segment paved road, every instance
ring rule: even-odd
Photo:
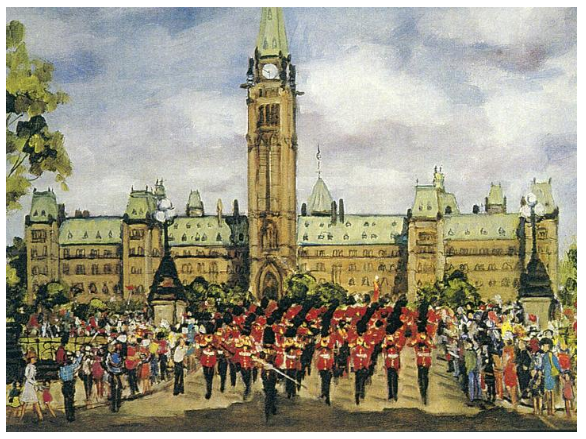
[[[353,396],[353,379],[342,379],[333,387],[331,408],[318,399],[319,379],[314,373],[306,379],[307,390],[303,388],[298,398],[287,400],[280,391],[278,402],[280,412],[265,425],[263,410],[263,396],[260,381],[256,383],[250,401],[243,401],[241,381],[234,390],[230,386],[223,395],[217,390],[219,383],[214,383],[214,394],[211,400],[205,400],[203,378],[200,370],[186,378],[186,394],[174,397],[169,388],[137,400],[124,402],[120,412],[114,415],[105,407],[78,411],[76,423],[67,423],[61,414],[56,419],[47,418],[41,423],[36,423],[31,413],[22,421],[7,419],[7,431],[178,431],[473,431],[510,431],[576,430],[576,422],[566,422],[559,413],[555,419],[540,418],[499,407],[470,407],[452,377],[445,373],[445,362],[436,362],[430,375],[430,400],[426,407],[419,400],[412,348],[404,349],[402,357],[404,367],[401,373],[398,402],[388,402],[386,398],[385,376],[382,369],[378,370],[368,388],[365,401],[356,407]]]

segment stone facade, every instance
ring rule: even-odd
[[[200,192],[189,193],[185,216],[179,217],[169,229],[170,247],[180,281],[186,285],[199,275],[211,282],[248,286],[256,297],[282,295],[285,277],[296,271],[310,273],[320,282],[336,282],[352,293],[370,293],[377,276],[383,294],[416,296],[417,290],[443,279],[445,273],[458,269],[465,272],[486,299],[498,294],[505,300],[516,299],[521,274],[528,263],[532,245],[530,227],[517,212],[507,213],[507,200],[500,184],[491,186],[483,209],[475,205],[472,213],[461,213],[455,195],[445,190],[445,174],[435,168],[431,184],[416,185],[412,208],[396,215],[346,215],[342,198],[336,203],[320,174],[310,195],[298,212],[296,186],[297,165],[296,102],[297,96],[295,71],[288,48],[281,8],[264,8],[254,56],[250,59],[246,82],[240,86],[247,91],[248,128],[246,138],[248,154],[248,216],[240,215],[237,201],[230,216],[223,215],[221,200],[217,203],[215,215],[206,215]],[[29,301],[39,286],[52,280],[63,279],[85,298],[134,297],[145,301],[163,254],[162,233],[153,216],[158,200],[166,196],[163,181],[157,181],[154,189],[132,190],[122,217],[92,217],[86,212],[77,212],[74,218],[66,218],[63,205],[58,205],[54,192],[34,192],[30,215],[26,217]],[[537,249],[556,291],[558,271],[558,210],[553,199],[551,183],[533,181],[530,188],[546,211],[537,224]]]

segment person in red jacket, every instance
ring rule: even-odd
[[[361,399],[365,399],[365,386],[369,371],[370,365],[370,351],[364,345],[364,340],[362,336],[358,336],[354,345],[351,350],[351,356],[353,367],[355,374],[355,401],[358,406]]]
[[[395,330],[395,333],[387,335],[383,341],[382,346],[385,362],[385,367],[387,371],[388,399],[390,402],[391,400],[398,401],[398,381],[400,366],[400,357],[402,346],[402,337]]]
[[[323,337],[318,344],[315,354],[316,359],[315,364],[321,378],[321,393],[320,398],[325,398],[326,405],[330,405],[330,387],[333,373],[334,359],[333,349],[331,348],[329,337]]]
[[[210,399],[212,394],[212,388],[215,366],[217,362],[217,352],[213,344],[213,334],[206,334],[200,342],[199,346],[200,350],[200,362],[203,368],[203,372],[206,383],[206,392],[205,399]]]
[[[413,346],[416,354],[416,359],[418,370],[418,382],[421,396],[424,404],[427,404],[427,392],[429,381],[429,369],[432,363],[432,359],[431,354],[433,346],[431,341],[425,332],[421,332],[411,341],[410,345]]]
[[[243,399],[246,400],[250,394],[251,386],[253,363],[253,356],[255,352],[253,348],[253,344],[251,338],[243,335],[242,340],[242,347],[238,351],[238,356],[242,378],[245,386],[245,390],[244,392]]]
[[[294,339],[287,336],[283,344],[284,352],[284,360],[285,372],[290,379],[286,379],[286,392],[289,399],[296,395],[296,384],[298,371],[298,367],[300,364],[300,352]]]

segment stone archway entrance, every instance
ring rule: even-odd
[[[280,295],[281,289],[281,285],[279,272],[272,266],[270,265],[264,269],[260,277],[259,286],[258,290],[261,298],[266,297],[270,299],[278,300]]]

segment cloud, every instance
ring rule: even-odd
[[[306,200],[316,179],[315,149],[318,142],[322,145],[322,174],[335,198],[344,198],[349,212],[378,213],[405,213],[413,201],[415,181],[428,182],[434,165],[443,165],[448,189],[456,193],[462,211],[468,212],[485,198],[491,181],[502,182],[512,211],[532,178],[553,178],[554,195],[561,209],[560,239],[576,234],[576,10],[556,8],[516,9],[488,8],[451,9],[411,8],[357,9],[298,8],[285,10],[290,49],[298,70],[299,90],[306,92],[299,100],[298,203]],[[63,131],[74,168],[69,192],[57,194],[72,212],[77,206],[97,213],[122,214],[131,186],[142,187],[162,177],[175,204],[182,207],[191,189],[200,189],[207,207],[214,209],[216,198],[239,199],[241,208],[246,210],[246,93],[237,87],[243,82],[248,56],[252,56],[260,12],[255,9],[100,9],[8,8],[7,19],[21,19],[27,27],[27,44],[31,53],[56,63],[56,84],[69,93],[73,101],[50,115],[50,125]],[[23,234],[23,212],[9,216],[7,227],[9,237]],[[50,175],[37,181],[40,188],[53,184]]]

